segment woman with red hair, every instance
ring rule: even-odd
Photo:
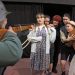
[[[60,52],[60,31],[61,23],[62,19],[61,16],[57,15],[54,15],[53,18],[53,24],[56,30],[56,39],[54,43],[54,51],[53,64],[53,70],[52,68],[53,73],[55,73],[56,75],[57,71],[56,68],[58,60],[58,56]]]
[[[53,16],[53,23],[55,27],[59,25],[59,23],[60,25],[62,20],[61,16],[57,15]]]

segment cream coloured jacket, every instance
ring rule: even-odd
[[[46,33],[46,54],[49,54],[50,50],[49,52],[50,48],[50,43],[54,43],[54,42],[56,38],[56,32],[55,28],[51,27],[52,28],[48,28],[44,25],[39,27],[41,28],[39,29],[42,29],[42,27],[45,27]],[[36,44],[37,42],[42,40],[42,36],[37,37],[36,34],[36,33],[38,29],[38,28],[37,26],[34,30],[30,31],[30,32],[27,36],[28,40],[31,41],[32,45],[31,43],[31,52],[36,52]]]

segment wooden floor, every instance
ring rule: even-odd
[[[13,66],[11,66],[7,67],[7,68],[4,73],[4,75],[32,75],[31,72],[30,59],[28,58],[23,58],[25,59],[21,59],[18,63]]]
[[[60,60],[61,56],[59,53],[59,58],[57,66],[57,71],[58,71],[57,75],[61,75],[62,71],[61,70]],[[65,67],[66,71],[66,75],[68,75],[69,67],[68,62],[67,62]],[[56,74],[51,74],[54,75]],[[68,60],[67,59],[67,61],[68,61]]]
[[[13,66],[6,67],[8,68],[6,69],[4,75],[32,75],[32,72],[30,64],[30,59],[28,58],[23,58],[25,59],[21,59],[18,63]],[[57,67],[58,74],[56,75],[61,75],[61,71],[60,60],[60,56],[59,54],[59,59]],[[69,67],[66,63],[66,70],[68,73],[68,69]],[[56,74],[51,74],[54,75]]]

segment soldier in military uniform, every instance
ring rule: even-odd
[[[22,46],[20,41],[18,37],[17,38],[17,34],[12,30],[12,27],[9,27],[9,28],[0,42],[0,75],[2,75],[2,74],[4,67],[11,65],[13,65],[21,58],[23,50],[22,51]],[[9,15],[9,13],[6,9],[1,1],[0,2],[0,28],[5,28],[5,27],[7,23],[7,18],[6,17],[8,13]]]

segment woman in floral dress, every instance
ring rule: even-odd
[[[31,56],[30,57],[31,61],[31,65],[34,72],[38,72],[35,74],[35,73],[31,75],[36,75],[38,73],[42,74],[43,75],[44,75],[46,71],[49,67],[50,59],[50,52],[49,54],[50,50],[50,42],[54,43],[53,42],[55,41],[56,35],[56,30],[52,27],[48,26],[50,27],[46,27],[44,24],[44,14],[40,13],[36,15],[37,23],[35,26],[32,26],[32,29],[28,35],[29,36],[27,36],[29,41],[31,41]]]

